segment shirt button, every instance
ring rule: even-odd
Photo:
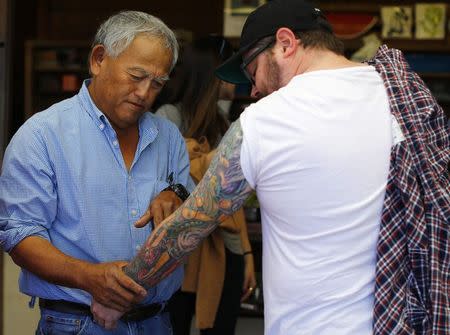
[[[131,214],[132,216],[136,216],[137,212],[134,208],[132,211],[131,209]]]
[[[102,131],[103,130],[105,126],[103,125],[105,124],[100,124],[99,127]]]
[[[130,174],[128,177],[128,180],[132,180],[132,176]]]
[[[140,245],[136,245],[135,249],[137,250],[135,251],[139,251],[141,247]]]
[[[118,141],[116,140],[115,140],[112,142],[114,146],[117,146],[118,145]]]

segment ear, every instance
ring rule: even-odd
[[[298,47],[298,41],[293,31],[288,28],[280,28],[277,30],[276,37],[276,42],[281,48],[283,57],[288,57],[295,53]]]
[[[105,46],[98,44],[100,45],[95,45],[91,51],[90,57],[89,60],[90,71],[93,76],[95,76],[99,74],[102,64],[105,59],[106,55],[106,51],[104,47]]]

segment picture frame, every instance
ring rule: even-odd
[[[415,35],[416,39],[444,39],[446,33],[447,5],[444,3],[417,3],[415,7],[415,27],[416,25]]]
[[[413,8],[410,6],[383,6],[381,9],[382,33],[382,38],[386,39],[397,38],[402,38],[407,39],[412,38],[413,12]]]
[[[252,12],[258,7],[264,4],[267,0],[225,0],[224,7],[224,22],[223,35],[227,37],[239,37],[242,31],[243,26],[249,14]]]

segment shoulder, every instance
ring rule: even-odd
[[[252,122],[250,123],[255,124],[255,122],[259,122],[263,119],[272,116],[278,112],[278,110],[282,104],[282,99],[280,95],[280,91],[277,91],[267,96],[262,98],[256,102],[251,104],[241,113],[240,117],[241,123]]]
[[[61,129],[65,124],[69,123],[73,124],[74,119],[78,118],[78,113],[73,111],[74,109],[78,110],[77,105],[76,96],[57,103],[40,112],[36,113],[27,120],[24,123],[19,129],[15,135],[15,137],[21,138],[25,138],[29,140],[33,138],[46,137],[46,134],[54,133]]]

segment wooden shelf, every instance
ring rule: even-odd
[[[60,41],[38,40],[30,40],[25,42],[25,117],[27,118],[36,112],[48,107],[52,104],[76,94],[83,80],[88,77],[89,73],[87,62],[87,57],[90,46],[88,41]],[[63,81],[69,78],[65,75],[70,75],[72,82]]]
[[[38,65],[40,66],[36,66],[34,70],[38,72],[45,72],[64,73],[68,72],[83,73],[88,73],[88,71],[86,67],[82,67],[81,65],[69,65],[65,66],[55,65]]]
[[[450,79],[450,72],[422,72],[418,73],[421,78],[438,79]]]

